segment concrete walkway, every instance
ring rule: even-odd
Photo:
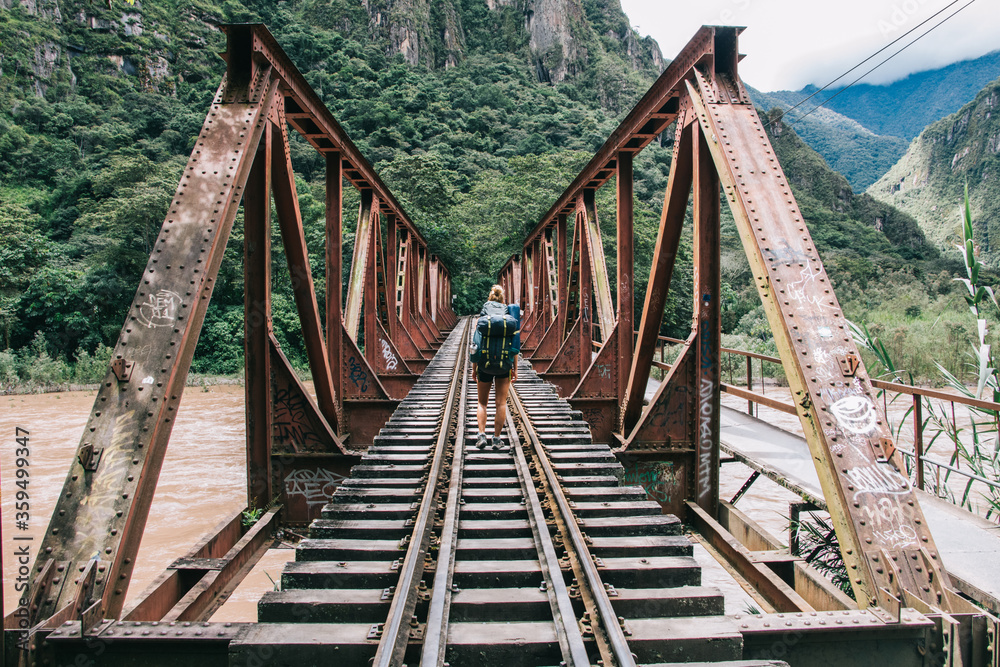
[[[918,490],[919,502],[947,570],[958,589],[988,606],[996,613],[1000,613],[1000,526],[968,512],[953,504]],[[825,502],[813,461],[804,438],[788,432],[742,412],[723,406],[721,416],[721,444],[722,450],[807,500],[825,508]]]

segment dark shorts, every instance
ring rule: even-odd
[[[478,382],[483,383],[492,384],[495,378],[510,378],[510,370],[505,373],[498,375],[489,374],[484,372],[478,364],[476,373]]]

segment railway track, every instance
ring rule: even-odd
[[[470,325],[466,321],[454,330],[353,473],[337,491],[282,574],[280,591],[267,593],[259,603],[259,621],[230,644],[230,664],[304,665],[321,664],[368,665],[647,665],[741,660],[743,639],[733,620],[723,616],[723,597],[718,590],[701,586],[701,572],[678,520],[647,499],[640,487],[620,487],[621,466],[605,444],[594,444],[583,419],[522,361],[521,379],[515,384],[501,450],[475,449],[476,387],[466,355]],[[772,665],[777,663],[742,660],[728,665]]]

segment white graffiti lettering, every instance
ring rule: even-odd
[[[167,290],[161,290],[154,294],[149,294],[148,300],[139,306],[139,316],[138,320],[148,328],[172,326],[177,317],[177,313],[181,305],[181,298],[177,293]]]
[[[917,533],[910,525],[903,524],[889,530],[877,530],[873,531],[873,539],[882,544],[884,548],[896,549],[912,545],[917,543]]]
[[[855,395],[850,395],[842,398],[830,406],[830,410],[842,428],[846,431],[859,435],[867,435],[876,430],[877,420],[875,405],[870,399]]]
[[[310,470],[306,469],[292,471],[284,480],[285,492],[287,496],[299,495],[303,496],[308,506],[322,505],[326,503],[345,478],[342,476],[325,469]]]
[[[818,274],[813,269],[810,261],[806,259],[804,266],[800,272],[800,279],[787,285],[788,298],[800,303],[805,303],[820,309],[827,308],[835,308],[822,298],[819,288],[815,287],[815,282]]]
[[[854,487],[854,497],[855,501],[861,494],[879,494],[900,495],[909,493],[910,489],[909,480],[890,465],[885,463],[880,463],[852,469],[847,471],[846,476]]]
[[[381,351],[387,370],[396,370],[398,366],[398,361],[389,344],[385,339],[380,339]]]
[[[700,437],[698,470],[700,487],[702,490],[710,488],[712,469],[712,455],[713,447],[712,434],[713,398],[714,385],[711,379],[703,377],[701,380],[700,395],[699,433]]]

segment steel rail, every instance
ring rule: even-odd
[[[551,494],[557,505],[559,511],[565,519],[565,527],[586,579],[586,584],[593,596],[600,623],[606,634],[613,656],[619,667],[636,667],[636,663],[616,613],[612,606],[595,563],[556,474],[544,450],[516,389],[512,386],[510,396],[517,412],[521,415],[525,433],[530,441],[539,465],[544,472]]]
[[[566,666],[583,667],[591,664],[576,617],[551,536],[548,530],[538,493],[533,484],[529,468],[512,414],[508,411],[506,424],[512,452],[526,503],[530,508],[528,516],[538,551],[538,556],[542,570],[547,578],[546,592],[551,606],[557,637]]]
[[[420,663],[424,667],[444,667],[447,637],[458,536],[458,529],[465,456],[465,425],[468,394],[470,361],[464,345],[460,345],[459,350],[462,382],[451,473],[435,574],[427,615],[424,640]]]
[[[441,421],[432,462],[418,513],[415,521],[409,548],[405,557],[373,663],[374,667],[390,667],[402,664],[409,637],[408,621],[413,615],[417,601],[419,577],[423,574],[425,557],[428,552],[436,504],[437,482],[443,469],[451,419],[455,406],[456,393],[460,384],[462,364],[456,362],[447,398],[443,407]],[[470,330],[467,319],[459,347],[460,351],[466,349]]]

